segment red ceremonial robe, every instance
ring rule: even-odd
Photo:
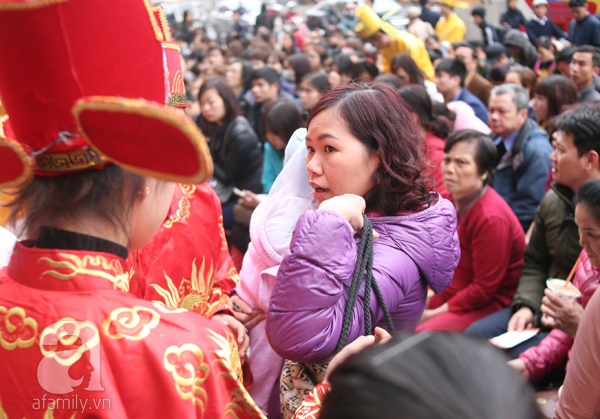
[[[74,418],[92,415],[96,418],[263,418],[261,413],[240,382],[240,361],[234,337],[226,326],[181,309],[170,308],[161,302],[145,301],[127,293],[132,273],[125,260],[111,253],[75,250],[40,249],[27,242],[17,244],[9,266],[0,271],[0,418]]]
[[[239,279],[237,271],[229,254],[223,226],[223,220],[220,201],[211,186],[207,182],[199,185],[178,185],[167,219],[147,245],[138,251],[132,253],[134,267],[139,279],[139,293],[146,300],[161,301],[170,307],[188,309],[210,319],[217,312],[226,310],[230,292],[236,285]]]

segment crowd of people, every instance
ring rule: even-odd
[[[548,18],[548,1],[534,0],[531,21],[509,0],[498,27],[486,19],[486,5],[471,8],[480,41],[465,41],[467,27],[456,13],[457,0],[424,1],[407,7],[408,27],[396,28],[367,4],[346,3],[341,13],[333,4],[318,21],[304,21],[294,2],[270,10],[264,5],[253,29],[243,21],[244,8],[234,11],[232,31],[213,41],[188,12],[181,23],[169,20],[160,6],[147,7],[143,0],[126,1],[122,12],[107,11],[99,0],[86,0],[72,8],[59,2],[0,12],[0,32],[8,36],[15,27],[50,39],[40,47],[33,36],[0,48],[7,69],[0,73],[0,95],[4,109],[0,124],[0,198],[10,215],[2,216],[0,270],[0,398],[0,417],[71,417],[75,410],[60,397],[70,392],[87,401],[94,394],[111,399],[110,412],[89,404],[94,417],[381,418],[402,415],[418,418],[542,418],[532,391],[563,386],[554,416],[559,419],[600,416],[599,353],[600,203],[600,23],[583,0],[568,1],[573,17],[566,32]],[[581,294],[567,300],[547,288],[547,279],[568,279]],[[531,336],[510,347],[495,348],[488,340],[509,332]],[[33,61],[40,49],[57,55],[62,67]],[[34,406],[50,392],[52,404]]]

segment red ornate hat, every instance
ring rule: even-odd
[[[161,18],[157,18],[147,0],[9,0],[0,2],[0,59],[0,98],[10,120],[10,127],[3,121],[0,137],[0,188],[16,186],[29,180],[32,175],[54,175],[101,167],[111,161],[133,172],[166,180],[199,184],[212,174],[212,161],[204,138],[195,125],[180,111],[167,106],[182,99],[172,100],[175,95],[184,94],[180,65],[178,74],[169,63],[170,50],[178,55],[178,50],[168,47],[170,35]]]

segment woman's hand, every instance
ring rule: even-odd
[[[349,194],[346,194],[334,197],[324,201],[320,204],[319,209],[326,209],[338,213],[348,221],[357,235],[362,230],[364,222],[362,215],[366,208],[366,204],[365,199],[357,195]],[[373,230],[374,238],[378,238],[380,236]]]
[[[243,300],[239,296],[235,295],[230,297],[228,304],[229,309],[231,310],[236,319],[242,323],[246,329],[250,330],[262,321],[266,319],[266,314],[260,309],[253,309]]]
[[[428,309],[424,310],[423,314],[419,322],[419,324],[420,324],[437,316],[444,313],[449,312],[449,308],[448,303],[444,303],[443,305],[434,309]],[[426,304],[428,305],[429,301],[429,299]]]
[[[550,290],[546,288],[545,296],[542,300],[541,310],[545,315],[541,320],[545,326],[558,329],[574,338],[576,334],[584,310],[582,306],[574,300],[565,300]],[[546,316],[551,316],[554,320],[551,320]]]
[[[252,192],[248,190],[243,190],[244,196],[239,198],[238,203],[248,208],[253,209],[257,207],[262,201],[259,199],[257,195]]]
[[[246,329],[242,323],[241,323],[232,316],[227,314],[219,313],[213,316],[211,320],[219,321],[227,325],[236,337],[240,358],[243,364],[244,360],[245,354],[250,344],[250,339],[247,333]]]
[[[524,361],[518,358],[514,359],[507,362],[509,366],[516,370],[516,371],[520,373],[525,381],[529,381],[530,377],[530,373]]]
[[[376,327],[374,331],[374,335],[365,336],[361,336],[341,350],[330,362],[327,368],[323,383],[325,384],[329,384],[329,377],[334,370],[347,359],[351,356],[374,344],[382,344],[387,342],[391,339],[391,335],[384,329]]]

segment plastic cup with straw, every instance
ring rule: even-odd
[[[547,287],[556,294],[560,295],[563,300],[571,301],[577,298],[581,297],[581,293],[571,282],[574,275],[577,267],[582,260],[578,258],[573,267],[569,275],[566,280],[555,278],[551,278],[547,280]],[[552,320],[554,319],[550,316],[545,315],[548,319]]]

